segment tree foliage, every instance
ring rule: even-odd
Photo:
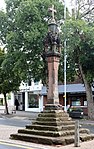
[[[93,119],[94,119],[92,112],[93,114],[94,112],[94,106],[92,92],[92,83],[94,79],[94,60],[93,62],[94,56],[94,26],[92,22],[94,21],[91,17],[90,13],[92,12],[88,10],[93,10],[93,8],[85,10],[86,13],[85,13],[82,11],[80,11],[80,8],[82,8],[86,5],[80,5],[80,3],[77,4],[79,4],[78,7],[76,14],[72,15],[71,19],[65,21],[64,25],[62,25],[63,37],[61,37],[67,40],[67,60],[68,66],[70,69],[73,64],[74,66],[73,65],[74,70],[74,74],[78,75],[82,79],[86,89],[86,96],[88,103],[88,116]],[[87,16],[88,14],[89,18],[88,20]],[[82,15],[83,12],[83,17]]]
[[[63,28],[63,34],[64,32],[63,38],[67,38],[68,50],[68,54],[70,58],[69,61],[75,62],[74,63],[75,70],[78,69],[79,63],[81,64],[84,72],[89,82],[92,82],[94,75],[94,60],[93,62],[94,56],[94,27],[89,24],[86,22],[82,20],[68,20],[63,27],[64,28],[66,27],[67,32],[66,33],[66,37],[64,37],[65,33],[65,31]],[[89,74],[89,78],[88,76]]]
[[[21,51],[24,55],[25,53],[25,58],[24,63],[28,65],[26,67],[28,71],[28,76],[32,75],[32,77],[38,80],[40,79],[45,80],[44,70],[44,63],[42,58],[43,50],[43,40],[46,35],[48,28],[48,24],[47,22],[50,17],[50,12],[49,14],[48,9],[53,3],[55,6],[56,11],[57,10],[57,16],[56,20],[64,19],[63,18],[63,13],[64,13],[63,9],[63,5],[57,0],[32,0],[6,0],[6,14],[2,13],[3,17],[2,24],[0,25],[2,37],[4,38],[4,43],[2,39],[1,38],[2,41],[6,46],[8,50],[8,53],[15,52],[19,51],[19,55]],[[4,26],[3,22],[4,23],[5,21],[7,25],[6,30],[4,30],[5,27],[2,28],[2,26]]]
[[[6,98],[6,94],[12,92],[10,91],[15,91],[19,90],[19,86],[22,80],[23,79],[24,79],[26,73],[24,73],[24,68],[25,64],[24,63],[24,58],[25,58],[23,54],[21,52],[19,56],[19,52],[17,55],[17,52],[15,53],[12,52],[11,54],[5,53],[3,49],[2,51],[0,48],[0,93],[3,93],[4,94],[5,102],[6,112],[8,115],[8,110]],[[22,62],[23,60],[23,72],[22,69]],[[17,64],[18,66],[19,64],[19,70],[18,68]],[[21,69],[20,67],[21,64]],[[19,58],[20,56],[20,60]],[[21,59],[22,61],[20,61]]]

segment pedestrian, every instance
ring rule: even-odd
[[[20,109],[22,112],[23,108],[23,103],[21,101],[20,105]]]
[[[18,110],[19,104],[18,99],[15,99],[15,102],[16,110]]]
[[[70,110],[70,105],[68,104],[66,108],[68,112],[69,108]]]

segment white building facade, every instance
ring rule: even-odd
[[[43,110],[43,98],[40,94],[43,84],[42,85],[41,81],[37,82],[35,82],[32,80],[27,83],[22,82],[19,88],[19,91],[12,93],[11,94],[11,105],[14,106],[15,106],[15,99],[18,99],[19,105],[19,110],[26,111],[39,112]]]

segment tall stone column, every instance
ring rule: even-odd
[[[58,71],[60,56],[61,43],[59,35],[58,26],[55,20],[54,15],[54,13],[57,11],[53,8],[55,7],[53,5],[52,8],[49,8],[49,12],[50,10],[52,14],[51,20],[50,18],[48,26],[48,31],[47,35],[44,40],[45,57],[47,63],[48,69],[48,81],[47,88],[48,86],[47,95],[47,103],[46,108],[47,106],[48,105],[53,107],[54,104],[54,107],[58,105],[59,105],[59,101],[58,88]]]
[[[51,54],[47,55],[48,70],[48,88],[47,99],[47,103],[50,104],[59,104],[59,100],[58,89],[58,68],[59,64],[60,54],[58,53],[59,54],[53,53],[52,54],[50,53]]]

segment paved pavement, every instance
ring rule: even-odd
[[[22,145],[26,145],[32,148],[33,149],[77,149],[75,148],[82,149],[94,149],[94,140],[81,143],[80,142],[80,147],[74,147],[74,144],[69,145],[65,146],[52,146],[37,144],[29,142],[27,142],[16,140],[12,140],[8,137],[10,137],[10,134],[15,133],[17,133],[17,129],[18,131],[19,127],[12,126],[0,125],[0,142],[5,142],[17,144]],[[28,112],[21,111],[17,111],[16,114],[8,115],[9,118],[14,118],[18,119],[18,118],[22,119],[20,118],[25,119],[34,119],[36,118],[38,113]],[[81,120],[81,123],[85,123],[89,125],[94,125],[94,121],[85,120]],[[0,111],[0,117],[4,117],[7,116],[3,114],[3,111]]]

